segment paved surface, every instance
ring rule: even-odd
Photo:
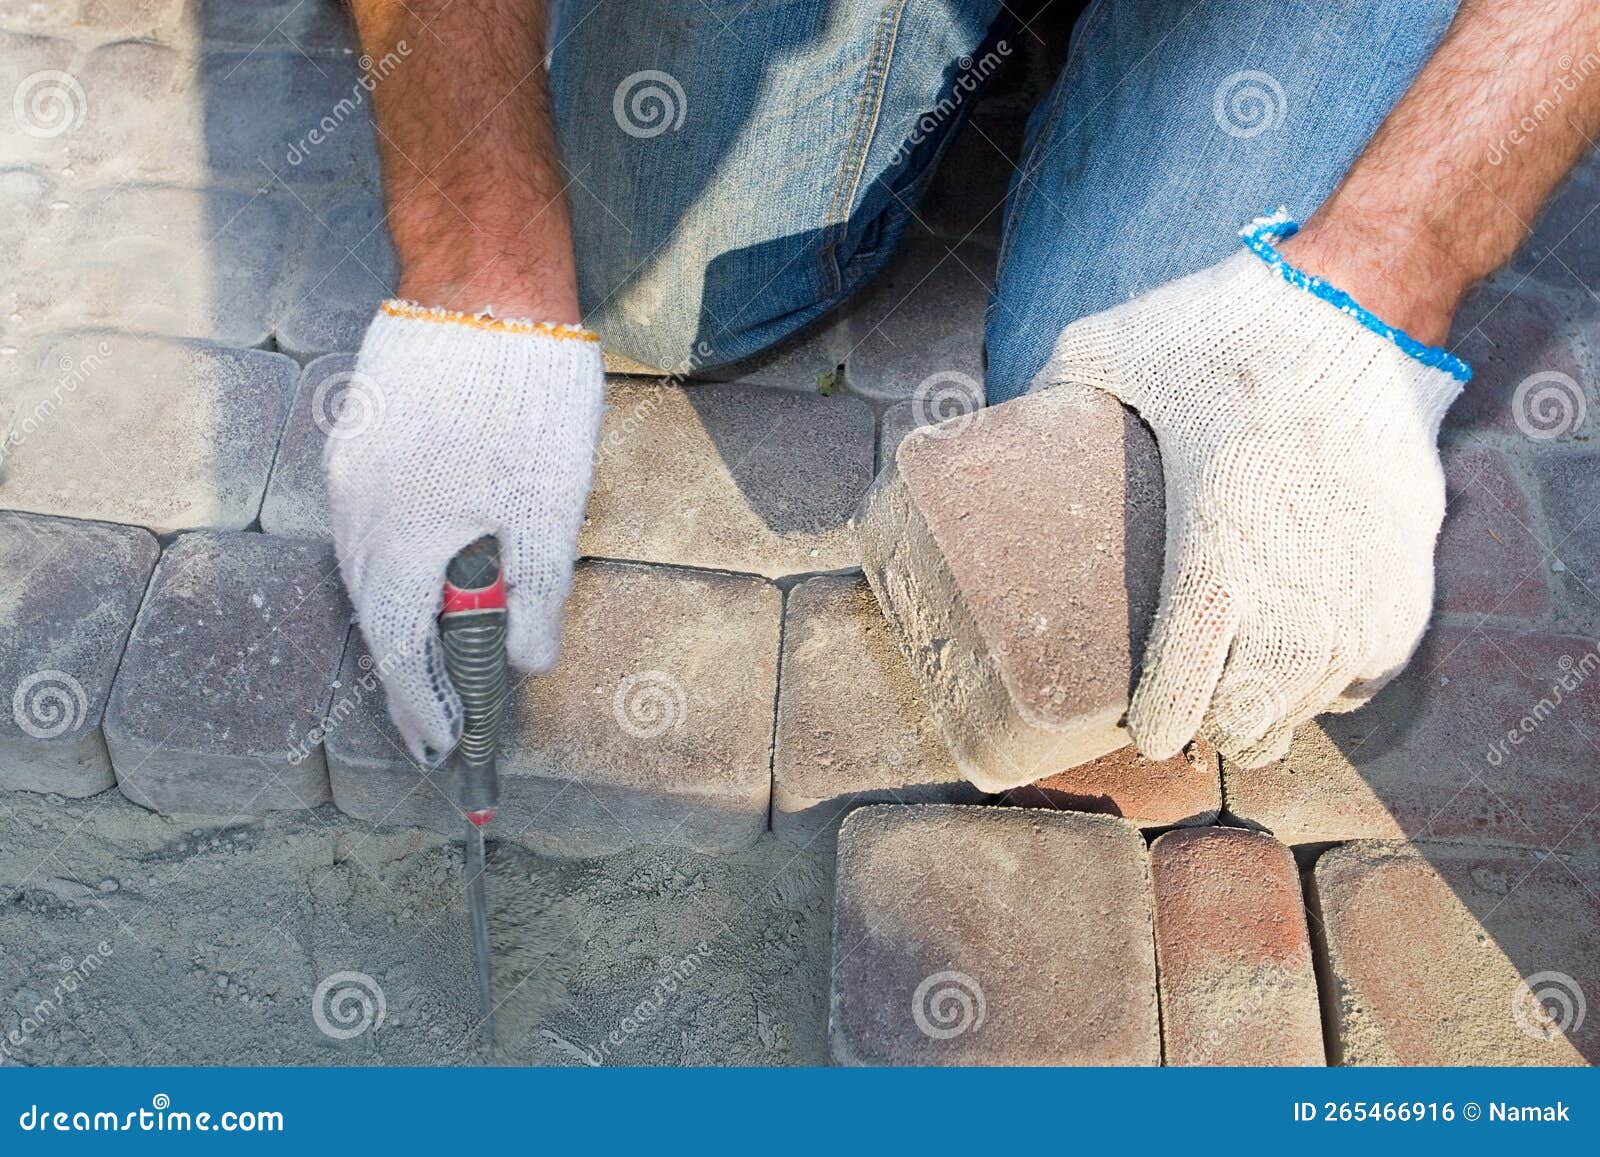
[[[999,244],[1000,196],[1031,100],[1012,83],[974,111],[897,260],[856,304],[709,385],[616,375],[562,668],[522,688],[509,756],[518,815],[490,856],[506,1060],[548,1063],[822,1063],[828,1059],[1213,1061],[1236,1055],[1316,1060],[1305,952],[1315,958],[1331,1060],[1594,1061],[1600,978],[1600,800],[1595,783],[1600,615],[1600,452],[1596,451],[1600,164],[1590,158],[1511,266],[1472,294],[1451,338],[1478,376],[1444,426],[1450,508],[1439,552],[1439,621],[1409,673],[1365,711],[1308,726],[1278,766],[1244,774],[1202,747],[1158,765],[1125,750],[1115,728],[1156,574],[1147,518],[1106,535],[1088,508],[1122,509],[1128,458],[1072,455],[1090,427],[1019,429],[989,467],[1016,470],[1010,491],[922,504],[949,540],[990,551],[959,587],[988,611],[915,652],[957,663],[951,639],[1002,664],[991,716],[1037,725],[1087,711],[1107,726],[1077,756],[963,782],[955,771],[1006,762],[943,744],[967,725],[917,694],[918,677],[873,604],[898,576],[863,565],[845,519],[912,429],[975,411],[984,296]],[[0,3],[0,423],[6,433],[0,504],[0,688],[0,873],[0,1060],[30,1062],[472,1062],[473,991],[458,871],[438,788],[401,758],[337,592],[317,468],[331,416],[373,402],[350,361],[373,304],[393,288],[360,65],[336,6],[323,0]],[[989,1004],[977,1032],[924,1034],[909,1001],[928,976],[965,969]],[[318,1029],[316,995],[353,970],[387,993],[387,1019],[347,1038]],[[1308,874],[1309,936],[1303,943],[1285,845]],[[1042,474],[1084,483],[1069,503],[1040,503],[1031,490]],[[1014,63],[1036,94],[1050,72],[1030,42]],[[962,989],[938,984],[930,1014],[961,1016]],[[1238,976],[1267,969],[1263,1004],[1239,1000]],[[846,814],[843,869],[830,941],[835,836]],[[1036,594],[1062,632],[1030,632]],[[905,461],[946,448],[920,434]]]

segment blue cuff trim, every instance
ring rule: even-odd
[[[1354,319],[1371,331],[1388,340],[1414,359],[1429,367],[1441,370],[1463,383],[1470,380],[1472,371],[1466,363],[1446,350],[1419,342],[1401,330],[1388,325],[1339,288],[1288,263],[1271,242],[1293,236],[1299,229],[1299,224],[1288,217],[1286,210],[1280,209],[1277,213],[1258,218],[1239,232],[1245,246],[1278,272],[1287,282],[1320,298]]]

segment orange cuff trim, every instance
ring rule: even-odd
[[[400,318],[462,325],[483,331],[547,336],[556,339],[598,343],[600,339],[595,333],[581,327],[522,319],[500,319],[486,313],[473,314],[436,307],[427,307],[412,301],[391,299],[383,301],[378,310],[385,315]]]

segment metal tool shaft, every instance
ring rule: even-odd
[[[496,541],[485,536],[466,547],[449,563],[439,624],[445,668],[463,707],[463,734],[450,760],[455,798],[466,819],[465,860],[468,902],[486,1041],[492,1049],[494,1042],[492,971],[485,878],[485,828],[498,804],[497,741],[508,691],[505,645],[507,620],[504,584]]]

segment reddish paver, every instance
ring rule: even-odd
[[[1156,841],[1150,852],[1165,1064],[1172,1065],[1320,1065],[1325,1061],[1317,986],[1297,868],[1288,848],[1267,836],[1232,828],[1205,827],[1172,831]]]
[[[1408,669],[1364,708],[1345,715],[1325,715],[1299,730],[1285,759],[1258,770],[1241,769],[1224,760],[1224,794],[1227,812],[1292,844],[1374,837],[1434,838],[1585,852],[1600,850],[1600,778],[1595,775],[1600,729],[1600,661],[1594,641],[1577,636],[1437,626],[1428,633]]]
[[[1337,1038],[1333,1055],[1344,1064],[1483,1065],[1574,1065],[1600,1062],[1600,1016],[1586,1006],[1600,990],[1600,864],[1534,852],[1426,843],[1414,845],[1361,841],[1325,852],[1313,870],[1315,905],[1327,946]]]
[[[1443,456],[1447,482],[1447,508],[1436,553],[1436,604],[1437,610],[1533,620],[1551,610],[1551,598],[1544,550],[1533,532],[1531,507],[1506,455],[1487,446],[1447,447]]]
[[[1216,818],[1221,806],[1220,764],[1215,750],[1205,740],[1196,740],[1186,751],[1161,761],[1146,759],[1131,745],[1005,793],[1005,802],[1025,806],[1103,813],[1125,817],[1144,828],[1207,823]]]
[[[1472,366],[1473,379],[1447,412],[1445,428],[1477,436],[1491,431],[1517,435],[1517,388],[1536,374],[1558,374],[1573,382],[1582,382],[1572,331],[1561,306],[1541,283],[1510,274],[1483,284],[1467,296],[1457,314],[1451,332],[1452,349]],[[1521,404],[1527,406],[1527,390]]]
[[[594,856],[642,845],[667,845],[721,853],[749,846],[767,827],[771,788],[770,757],[781,601],[777,587],[758,578],[588,561],[578,566],[566,613],[561,653],[553,672],[517,681],[500,741],[501,805],[495,835],[554,856]],[[352,635],[328,714],[326,745],[335,803],[350,815],[379,822],[417,824],[454,834],[462,827],[446,774],[426,774],[410,761],[387,715],[378,674],[358,635]]]
[[[980,802],[984,794],[961,779],[865,581],[856,576],[820,576],[796,585],[787,596],[775,744],[772,822],[775,833],[802,844],[833,830],[851,808],[870,802]]]
[[[1111,817],[990,807],[873,805],[853,811],[840,830],[829,1029],[833,1055],[840,1063],[861,1065],[1158,1064],[1160,1055],[1146,847],[1134,825]]]
[[[1158,593],[1164,536],[1162,479],[1153,437],[1134,415],[1106,393],[1060,386],[949,421],[905,438],[854,520],[866,573],[962,773],[983,790],[1002,791],[1109,753],[1129,743],[1122,721]]]

